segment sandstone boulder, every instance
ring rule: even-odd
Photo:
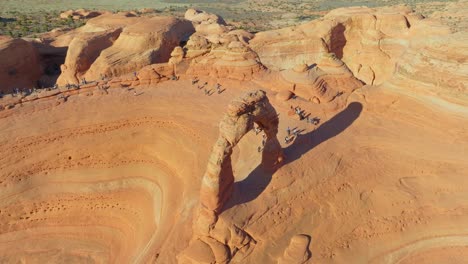
[[[109,47],[101,51],[99,55],[85,74],[86,79],[93,80],[97,79],[102,75],[109,76],[117,76],[138,70],[143,67],[155,63],[166,62],[169,60],[171,52],[179,43],[194,31],[193,27],[190,22],[170,17],[154,17],[152,18],[139,18],[138,22],[129,26],[124,28],[116,41]]]

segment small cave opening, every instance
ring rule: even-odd
[[[61,65],[65,63],[66,52],[64,53],[60,52],[60,53],[41,54],[42,75],[37,83],[38,88],[43,88],[50,87],[54,86],[57,80],[61,73]]]
[[[340,23],[333,28],[331,32],[330,45],[330,52],[334,53],[338,59],[342,59],[343,57],[343,50],[347,42],[346,38],[344,33],[346,29],[344,25]]]
[[[183,48],[185,47],[188,41],[189,40],[182,40],[179,42],[179,46]]]

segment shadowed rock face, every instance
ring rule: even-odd
[[[32,44],[22,39],[13,39],[9,37],[0,36],[0,91],[7,92],[11,92],[13,88],[23,88],[36,86],[36,81],[40,76],[41,70],[39,64],[39,58],[37,50],[32,45]]]
[[[220,129],[219,136],[213,148],[202,183],[200,197],[201,207],[201,211],[208,211],[200,213],[201,218],[211,215],[211,219],[207,222],[203,221],[202,226],[195,226],[199,230],[206,230],[206,228],[216,222],[216,216],[220,213],[223,206],[230,196],[233,188],[234,178],[231,161],[231,155],[234,147],[248,131],[252,129],[255,122],[262,128],[266,136],[266,141],[262,156],[262,163],[265,168],[273,168],[279,164],[282,158],[282,150],[279,142],[277,138],[279,120],[275,110],[268,100],[264,91],[258,90],[246,94],[234,100],[229,104],[227,112],[221,121],[219,127]]]

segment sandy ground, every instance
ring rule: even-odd
[[[198,191],[209,153],[218,133],[217,125],[231,99],[247,90],[259,88],[256,84],[219,80],[227,91],[207,97],[187,80],[163,82],[155,86],[137,89],[137,94],[120,88],[109,89],[109,94],[75,95],[58,104],[56,99],[38,100],[0,112],[0,263],[137,263],[153,261],[157,263],[176,263],[175,255],[186,246],[191,235],[191,221],[198,199]],[[468,115],[429,101],[416,100],[397,92],[369,87],[342,99],[343,107],[334,111],[294,99],[287,102],[278,102],[272,92],[267,92],[272,103],[280,114],[280,140],[287,156],[285,165],[272,174],[259,168],[261,136],[251,132],[245,136],[234,153],[235,192],[221,216],[246,230],[257,242],[254,251],[243,263],[276,263],[294,234],[305,234],[311,236],[312,263],[467,263],[468,229]],[[299,105],[322,121],[315,126],[287,115],[290,105]],[[283,140],[287,126],[304,130],[293,143],[286,145]]]

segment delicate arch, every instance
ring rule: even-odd
[[[200,210],[194,226],[197,231],[206,234],[211,230],[226,201],[230,198],[233,190],[234,178],[231,160],[233,149],[236,145],[246,133],[253,129],[254,123],[261,127],[266,135],[266,140],[262,155],[262,165],[266,168],[272,169],[280,164],[283,158],[282,148],[277,138],[279,120],[276,111],[270,103],[264,91],[260,90],[256,90],[245,94],[229,104],[227,112],[222,119],[219,126],[219,135],[208,161],[207,168],[202,180],[200,195]]]

